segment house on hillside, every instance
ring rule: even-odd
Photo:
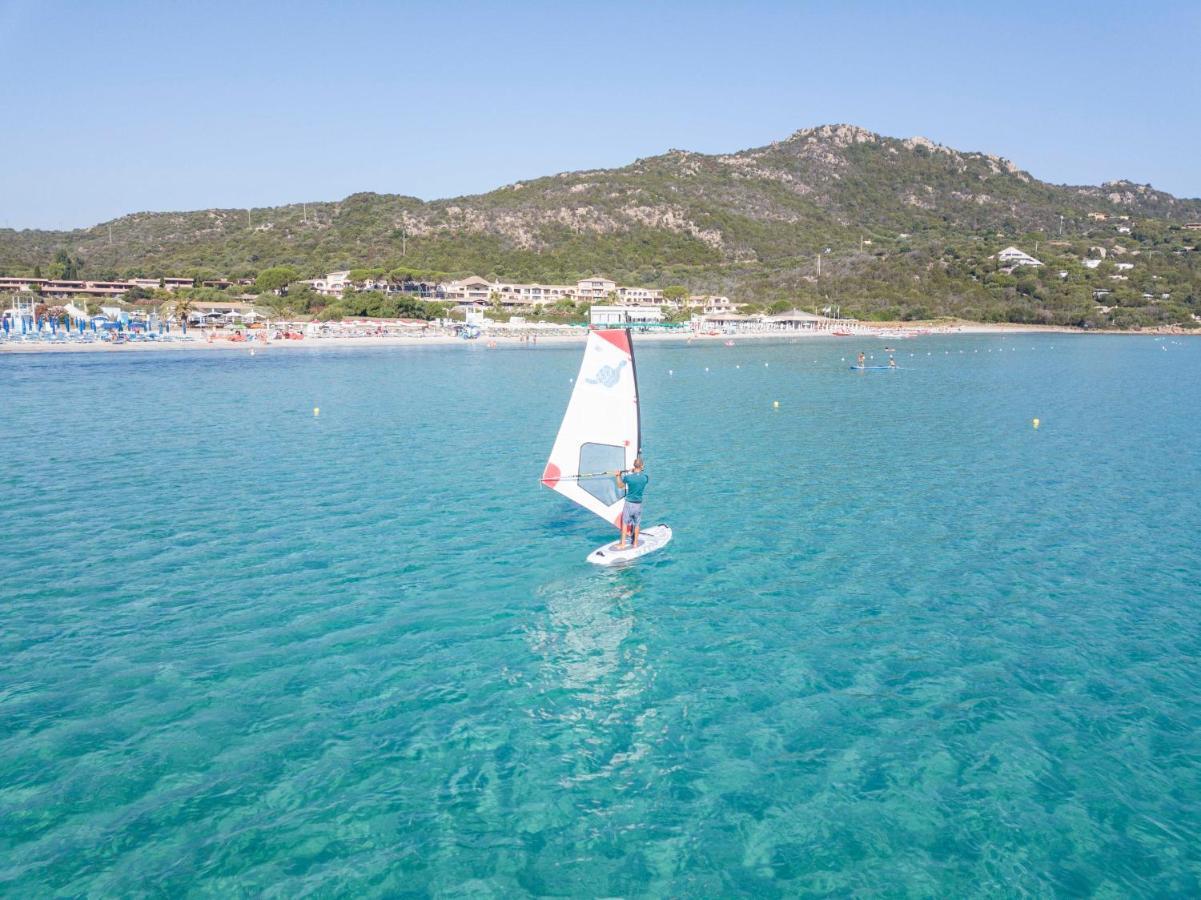
[[[663,306],[665,302],[662,290],[637,287],[618,287],[617,292],[618,298],[623,305],[640,306]]]
[[[337,297],[342,297],[346,289],[351,286],[349,270],[328,273],[317,278],[302,282],[311,286],[315,292],[324,296]]]
[[[582,279],[577,282],[577,295],[580,300],[597,300],[604,299],[616,292],[617,286],[615,282],[606,278],[595,276],[587,279]]]
[[[712,316],[735,312],[738,306],[726,296],[714,295],[691,295],[688,300],[689,306],[701,307],[703,315]]]
[[[494,285],[485,279],[474,276],[462,279],[452,280],[441,285],[441,290],[446,299],[453,301],[458,304],[471,305],[487,305],[490,301],[490,297],[494,289]]]
[[[1009,246],[995,255],[999,263],[1006,266],[1043,266],[1042,262],[1013,246]]]

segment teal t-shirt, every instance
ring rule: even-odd
[[[650,477],[643,473],[630,472],[623,476],[623,481],[627,488],[626,500],[635,503],[641,503],[643,500],[643,494]]]

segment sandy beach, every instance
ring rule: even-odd
[[[75,343],[0,342],[0,353],[104,353],[198,351],[253,353],[324,349],[446,346],[489,349],[503,347],[573,344],[583,342],[588,332],[582,328],[575,332],[556,334],[521,333],[507,334],[485,334],[478,339],[468,340],[443,332],[414,336],[402,335],[310,336],[300,340],[232,341],[223,336],[178,338],[168,342],[151,341]],[[910,323],[880,323],[869,327],[861,325],[850,335],[837,335],[829,331],[753,331],[725,334],[686,332],[650,332],[637,334],[640,342],[718,343],[752,341],[839,340],[906,340],[913,337],[958,334],[1024,334],[1051,333],[1103,335],[1107,334],[1186,335],[1197,333],[1183,330],[1097,331],[1057,326],[973,323],[929,325]],[[536,335],[536,343],[525,339]]]

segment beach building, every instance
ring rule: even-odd
[[[1002,265],[1017,266],[1043,266],[1042,262],[1013,246],[1009,246],[995,255],[997,259]]]
[[[746,315],[730,312],[726,313],[717,313],[710,315],[703,315],[697,318],[696,322],[700,329],[731,330],[745,328],[761,321],[760,317]]]
[[[660,324],[665,320],[661,308],[650,306],[593,305],[590,309],[590,324],[594,326],[634,325]]]
[[[794,309],[784,313],[767,317],[765,322],[776,330],[793,331],[805,331],[812,332],[830,330],[836,321],[816,314]]]

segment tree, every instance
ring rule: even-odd
[[[182,323],[186,323],[188,316],[192,313],[194,302],[189,292],[183,291],[179,291],[165,308]]]
[[[71,257],[67,250],[60,248],[57,252],[49,268],[50,278],[58,280],[74,280],[78,279],[81,262],[76,258]]]
[[[686,287],[679,285],[671,285],[663,289],[663,296],[665,300],[677,303],[681,303],[689,298],[690,292]]]
[[[261,294],[279,292],[284,292],[289,284],[299,279],[299,273],[290,266],[277,266],[262,270],[257,276],[254,287],[256,292]]]

